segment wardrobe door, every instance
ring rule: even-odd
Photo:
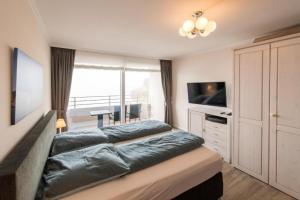
[[[269,71],[270,45],[263,45],[235,51],[235,81],[234,85],[235,89],[234,112],[234,158],[233,162],[236,167],[245,172],[265,182],[268,182],[268,167],[269,117]]]
[[[271,115],[270,122],[270,184],[287,193],[299,199],[300,199],[300,38],[296,38],[271,44],[271,82],[270,111]]]

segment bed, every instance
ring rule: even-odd
[[[161,163],[126,176],[89,188],[83,190],[63,198],[72,200],[87,199],[99,199],[99,195],[103,199],[113,199],[117,200],[126,199],[192,199],[217,199],[221,197],[223,193],[223,186],[221,169],[222,165],[222,160],[220,156],[204,147],[199,148]],[[55,126],[56,116],[55,112],[51,111],[39,121],[35,127],[28,133],[3,161],[0,166],[0,199],[18,199],[27,200],[34,199],[43,170],[45,164],[48,156],[52,140],[56,133]]]
[[[101,193],[101,199],[127,200],[158,199],[164,200],[174,198],[214,176],[221,171],[222,162],[219,156],[206,148],[199,148],[197,149],[148,168],[120,178],[85,190],[62,199],[70,200],[93,199],[97,199]]]

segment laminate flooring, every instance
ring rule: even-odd
[[[224,194],[221,200],[294,200],[296,199],[280,191],[269,185],[264,183],[253,177],[229,165],[228,163],[223,163],[223,170]]]

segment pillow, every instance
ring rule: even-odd
[[[45,182],[45,194],[46,198],[57,198],[70,193],[72,191],[81,189],[113,179],[129,173],[129,166],[119,157],[112,144],[101,144],[86,148],[64,153],[48,158],[45,169],[45,173],[43,177]]]
[[[108,138],[101,130],[97,129],[93,130],[89,130],[74,132],[67,132],[60,134],[56,135],[53,140],[50,156],[53,156],[61,153],[70,151],[94,145],[108,142]]]

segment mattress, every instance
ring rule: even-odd
[[[66,197],[62,199],[69,200],[82,200],[86,199],[91,200],[97,199],[106,200],[151,200],[162,200],[171,199],[199,184],[207,180],[222,170],[222,159],[218,154],[202,146],[194,150],[161,163],[126,176],[84,190]]]

